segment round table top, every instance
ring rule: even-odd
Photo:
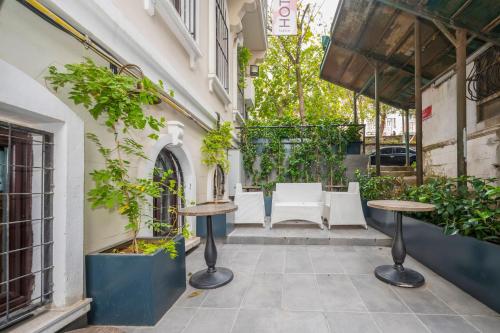
[[[230,202],[222,202],[220,203],[215,203],[201,204],[194,206],[187,207],[181,208],[177,211],[180,215],[191,216],[210,216],[228,213],[236,211],[238,207],[234,203]]]
[[[416,202],[411,201],[393,200],[371,200],[373,201],[368,201],[367,205],[370,207],[379,209],[392,211],[411,212],[429,212],[435,210],[435,206],[432,204]]]

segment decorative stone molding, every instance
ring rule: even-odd
[[[209,74],[209,91],[216,94],[219,98],[224,104],[227,109],[231,103],[231,99],[228,93],[217,76],[217,75],[213,74]]]
[[[203,56],[197,42],[189,32],[175,8],[169,0],[144,0],[144,7],[146,11],[150,16],[154,16],[157,12],[162,19],[176,37],[190,57],[190,68],[195,69],[197,60]],[[198,17],[197,13],[195,13],[195,21]]]
[[[237,1],[232,1],[229,10],[229,14],[230,30],[236,33],[241,32],[243,28],[242,24],[242,20],[246,13],[247,12],[252,12],[257,10],[257,0],[239,0]]]
[[[184,124],[178,121],[167,121],[167,126],[166,124],[168,134],[171,136],[171,140],[170,145],[175,147],[179,147],[183,145],[184,129]]]

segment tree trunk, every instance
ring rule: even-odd
[[[305,110],[304,101],[304,97],[301,72],[300,64],[296,64],[295,68],[297,84],[297,92],[299,104],[299,115],[301,120],[301,124],[305,124],[304,116]]]
[[[383,109],[381,107],[380,118],[380,129],[381,137],[385,136],[384,135],[384,132],[386,123],[387,113],[381,110]]]

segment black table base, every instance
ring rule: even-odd
[[[395,212],[396,226],[395,234],[392,247],[392,254],[394,265],[384,265],[376,267],[375,272],[375,276],[382,281],[399,287],[414,288],[422,286],[425,282],[424,277],[419,273],[411,269],[404,268],[403,265],[406,255],[406,250],[403,238],[402,229],[402,212]]]
[[[220,267],[216,267],[217,251],[214,240],[212,228],[212,217],[207,215],[207,238],[204,255],[206,263],[208,267],[206,270],[202,270],[197,272],[192,275],[189,281],[190,285],[198,289],[212,289],[220,287],[227,284],[232,280],[234,276],[232,271],[226,268]]]

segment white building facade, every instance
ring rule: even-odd
[[[130,235],[124,228],[126,220],[103,209],[92,210],[85,199],[85,193],[93,187],[89,172],[104,165],[94,145],[85,139],[85,132],[95,133],[105,141],[111,135],[81,107],[77,107],[67,98],[67,91],[54,92],[45,80],[51,65],[62,69],[65,64],[82,62],[87,56],[100,65],[110,67],[109,61],[75,37],[71,29],[84,36],[124,64],[135,64],[153,81],[163,80],[166,90],[174,92],[170,102],[148,108],[147,114],[167,118],[167,126],[162,129],[158,142],[138,137],[151,161],[132,166],[138,177],[147,176],[160,155],[172,161],[185,191],[186,202],[201,202],[213,199],[214,171],[203,165],[200,147],[207,130],[215,127],[218,120],[231,121],[237,126],[245,121],[245,105],[253,103],[253,83],[248,77],[244,93],[238,87],[238,46],[246,46],[253,56],[249,64],[256,64],[263,59],[267,47],[266,18],[266,0],[99,0],[77,1],[55,0],[26,1],[27,5],[9,0],[0,3],[0,180],[2,224],[10,231],[0,236],[2,251],[12,260],[21,260],[22,266],[13,269],[3,260],[1,293],[18,297],[0,298],[0,328],[43,309],[51,309],[19,323],[16,330],[20,332],[55,332],[82,316],[89,310],[91,300],[85,298],[84,281],[84,255],[105,249],[130,239]],[[239,155],[233,152],[231,158],[235,163],[224,195],[229,193],[229,185],[239,181]],[[27,248],[25,255],[11,253],[12,247]],[[65,31],[53,20],[71,28]],[[196,222],[187,220],[193,232]],[[15,199],[22,194],[30,199]],[[14,175],[22,169],[22,177]],[[142,235],[152,235],[146,229]]]

